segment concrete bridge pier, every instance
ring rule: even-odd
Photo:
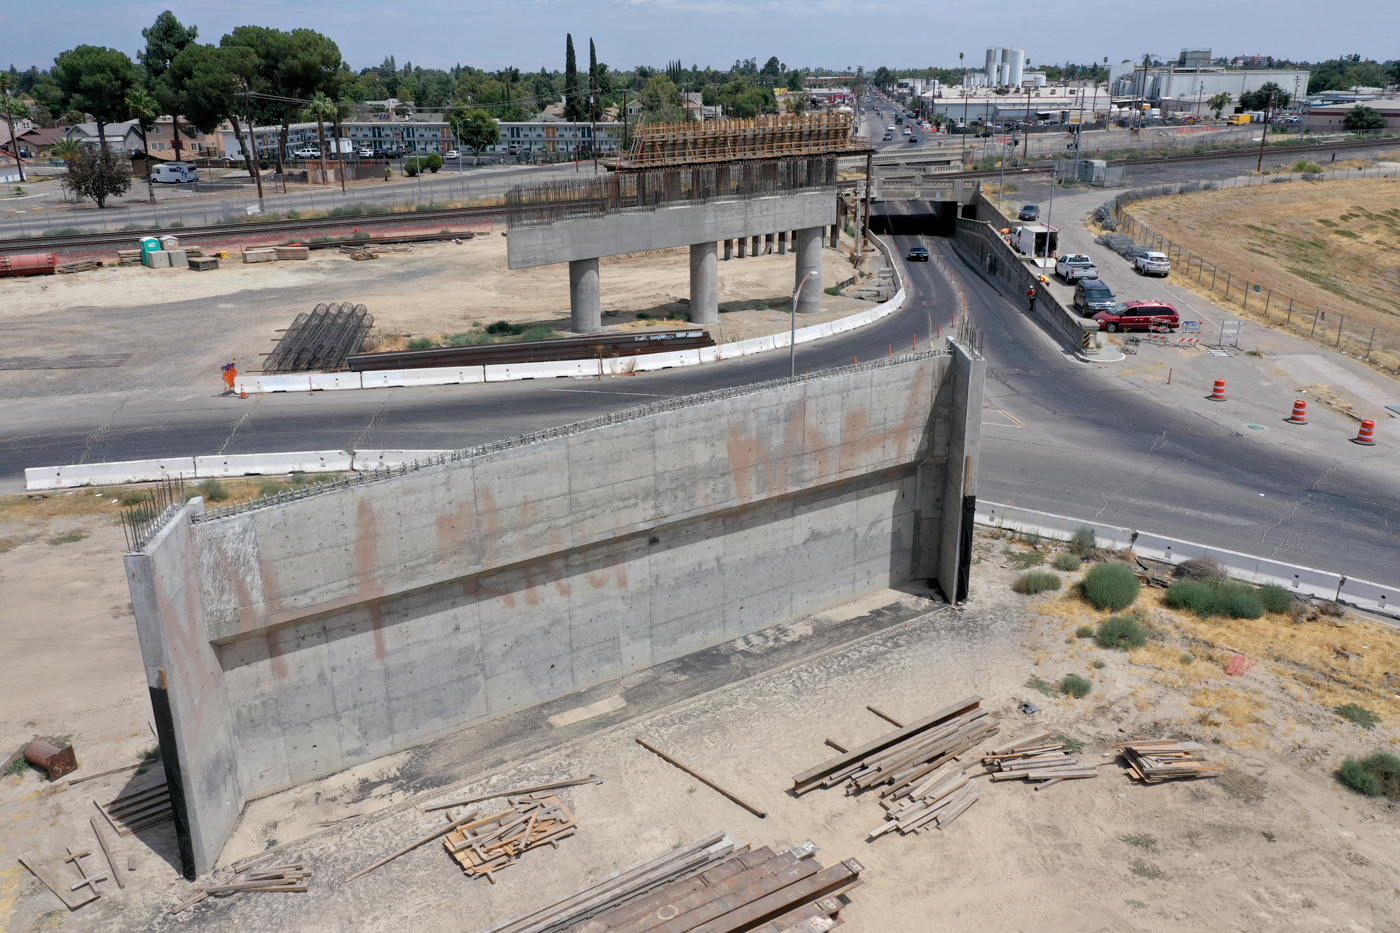
[[[747,254],[748,237],[739,237],[737,240],[738,258],[746,258]]]
[[[788,231],[780,231],[777,235],[778,255],[786,255],[788,251]]]
[[[839,231],[840,229],[838,225],[833,224],[830,228],[830,247],[833,249],[839,249]]]
[[[728,261],[733,258],[734,247],[734,243],[733,239],[726,239],[724,242],[724,260]]]
[[[690,245],[690,321],[699,324],[712,324],[718,322],[718,274],[717,270],[718,254],[716,241]]]
[[[795,279],[795,289],[809,272],[813,273],[802,290],[795,308],[796,313],[814,313],[820,311],[822,288],[821,270],[822,266],[822,236],[824,231],[821,226],[796,230],[795,247],[796,258]]]
[[[569,265],[571,313],[571,328],[575,333],[586,334],[601,331],[601,299],[599,279],[599,259],[570,260]]]
[[[761,249],[762,235],[754,235],[751,239],[751,255],[757,257],[762,255]]]

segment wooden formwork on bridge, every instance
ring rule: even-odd
[[[640,125],[635,129],[630,147],[620,166],[622,171],[697,164],[816,155],[855,155],[872,151],[868,141],[855,135],[853,114],[838,112],[834,113],[768,115],[749,119]]]

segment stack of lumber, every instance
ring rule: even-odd
[[[463,825],[445,836],[444,843],[447,850],[469,876],[484,876],[495,884],[494,872],[516,863],[525,851],[547,844],[557,848],[558,840],[573,834],[578,821],[557,798],[547,791],[507,798],[509,808],[493,815]]]
[[[798,795],[819,787],[832,787],[845,782],[848,796],[875,786],[890,785],[885,794],[892,794],[911,785],[920,785],[943,765],[998,731],[997,725],[980,706],[980,697],[973,696],[923,719],[907,725],[793,777],[794,790]]]
[[[276,866],[251,872],[239,880],[225,885],[210,885],[198,891],[171,909],[170,914],[178,913],[212,896],[221,897],[242,893],[304,892],[309,890],[308,880],[312,872],[305,870],[301,863]]]
[[[365,260],[378,258],[378,253],[373,247],[367,246],[357,246],[341,245],[337,251],[346,254],[353,260]]]
[[[156,786],[124,795],[105,805],[94,802],[113,829],[123,837],[173,818],[168,786],[163,782]]]
[[[980,796],[976,785],[972,784],[964,768],[949,763],[932,772],[916,784],[907,784],[882,796],[881,804],[886,810],[886,822],[869,833],[868,839],[874,839],[892,830],[897,830],[902,834],[917,833],[919,829],[933,826],[943,829],[974,804]]]
[[[685,857],[667,856],[632,868],[555,904],[493,928],[489,933],[682,933],[701,930],[707,933],[823,933],[840,924],[839,912],[846,904],[840,895],[861,884],[862,865],[852,859],[824,869],[815,859],[816,846],[809,842],[776,853],[767,847],[751,852],[738,837],[714,835],[684,848]],[[716,864],[710,855],[723,847],[731,851]]]
[[[613,874],[567,897],[493,927],[484,933],[562,933],[604,912],[632,902],[658,889],[682,880],[749,851],[749,843],[735,834],[714,833],[648,861],[640,862]]]
[[[1121,749],[1128,764],[1128,774],[1146,783],[1155,784],[1168,780],[1217,777],[1225,768],[1206,764],[1198,754],[1205,751],[1204,746],[1195,742],[1165,739],[1124,743],[1114,746]]]
[[[1041,732],[995,748],[980,759],[994,781],[1025,779],[1037,784],[1037,791],[1064,780],[1096,778],[1098,765],[1085,764],[1066,753],[1065,743],[1052,739],[1050,732]]]
[[[102,267],[102,262],[99,260],[79,260],[72,262],[60,264],[56,267],[57,274],[69,274],[94,270]]]
[[[142,265],[142,250],[138,249],[120,249],[117,251],[118,257],[118,265],[123,266]]]

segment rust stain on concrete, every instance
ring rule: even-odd
[[[370,500],[366,496],[357,504],[356,519],[356,538],[354,548],[354,569],[357,588],[363,594],[371,617],[376,658],[382,660],[386,653],[384,638],[382,630],[382,616],[379,604],[384,592],[382,587],[378,585],[376,576],[378,543],[378,522]]]

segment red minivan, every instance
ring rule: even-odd
[[[1158,301],[1129,301],[1115,305],[1112,309],[1096,313],[1094,317],[1101,329],[1110,332],[1137,330],[1163,332],[1176,330],[1181,323],[1177,310],[1169,303]]]

